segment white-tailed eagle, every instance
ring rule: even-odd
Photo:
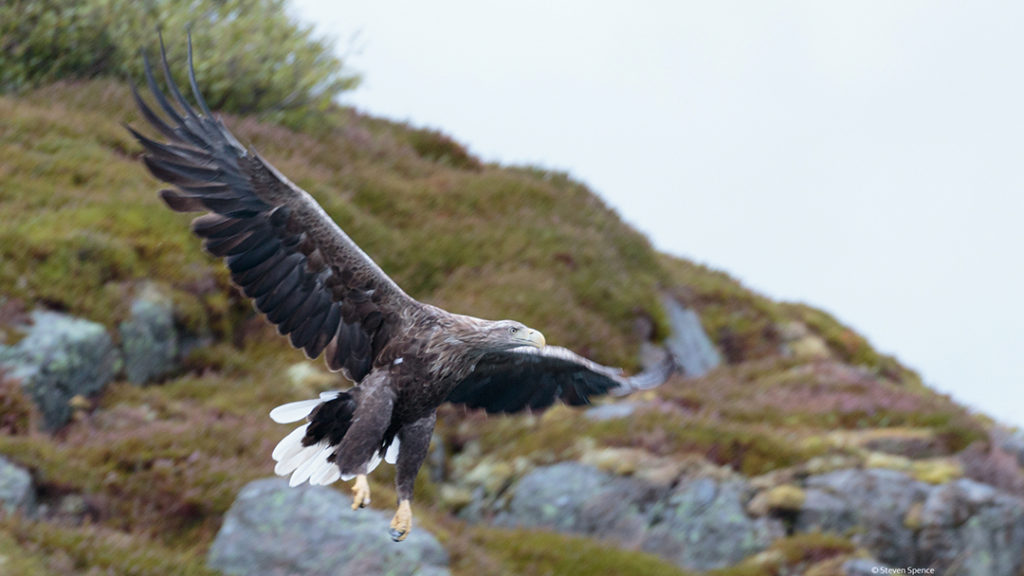
[[[661,384],[672,370],[669,363],[632,377],[590,361],[564,348],[546,346],[543,334],[512,320],[492,321],[451,313],[411,298],[364,253],[306,192],[295,186],[254,151],[243,146],[211,112],[196,85],[189,42],[189,80],[198,111],[190,105],[172,81],[161,40],[161,55],[169,96],[159,89],[146,59],[146,78],[162,117],[133,90],[141,115],[163,136],[158,142],[128,127],[145,149],[144,162],[153,175],[176,188],[159,192],[173,211],[206,213],[192,220],[192,228],[210,254],[224,259],[233,280],[283,336],[312,359],[323,354],[330,370],[340,371],[357,386],[274,408],[270,416],[279,423],[304,422],[279,443],[273,452],[276,474],[290,477],[290,484],[325,484],[355,478],[353,508],[363,507],[371,500],[366,477],[382,459],[395,465],[398,509],[391,524],[392,539],[404,540],[412,526],[411,502],[415,477],[426,456],[438,408],[445,401],[500,414],[543,409],[560,400],[571,405],[586,405],[592,396],[645,389]]]

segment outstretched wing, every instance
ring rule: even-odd
[[[540,410],[550,406],[558,399],[572,406],[589,404],[591,397],[606,394],[622,395],[655,387],[663,383],[673,371],[674,365],[670,357],[656,367],[631,377],[624,376],[621,370],[598,364],[561,347],[547,346],[543,348],[521,347],[507,351],[486,354],[476,365],[474,370],[447,396],[447,401],[473,408],[483,408],[489,413],[515,413],[526,409]]]
[[[173,82],[161,38],[162,68],[175,106],[158,87],[146,58],[146,78],[154,99],[167,118],[162,118],[132,89],[142,115],[165,139],[159,143],[127,127],[147,151],[143,160],[153,175],[178,189],[160,191],[169,208],[182,212],[208,212],[192,221],[192,229],[210,253],[224,259],[233,280],[290,342],[313,359],[326,350],[325,359],[331,370],[342,370],[357,383],[371,370],[373,359],[387,342],[405,306],[417,305],[344,233],[309,194],[297,187],[251,150],[247,150],[209,110],[196,85],[189,40],[189,79],[199,113],[190,105]]]

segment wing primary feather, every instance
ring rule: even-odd
[[[182,123],[187,129],[194,125],[200,132],[207,133],[195,112],[181,93],[173,79],[167,58],[164,43],[160,33],[159,40],[163,72],[169,88],[175,99],[182,108],[192,122],[190,125],[187,121]]]
[[[162,189],[159,194],[166,204],[173,210],[179,212],[197,212],[206,210],[205,206],[196,197],[183,195],[171,189]]]
[[[177,140],[178,138],[173,129],[168,125],[158,116],[153,112],[151,108],[147,105],[138,92],[134,84],[131,88],[133,96],[138,107],[147,121],[166,137],[173,140]],[[139,134],[131,128],[127,128],[138,138]]]
[[[144,72],[146,77],[148,87],[160,106],[176,125],[184,126],[184,120],[174,107],[173,107],[159,88],[153,75],[148,55],[143,51]],[[179,140],[186,139],[192,144],[201,148],[205,146],[203,142],[186,131],[178,129],[174,131],[174,139]]]
[[[193,51],[191,31],[187,32],[187,55],[189,70],[189,81],[193,95],[201,110],[207,117],[213,118],[213,115],[198,88],[196,80],[193,62]]]

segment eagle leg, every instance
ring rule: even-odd
[[[391,524],[390,535],[395,542],[405,540],[412,526],[411,504],[416,476],[428,453],[430,441],[436,421],[436,411],[404,426],[398,430],[399,449],[396,464],[396,483],[399,505]]]
[[[412,527],[412,513],[410,500],[405,499],[400,501],[398,508],[390,525],[390,534],[393,540],[397,542],[404,540],[408,535]]]
[[[352,509],[356,510],[360,508],[364,508],[371,503],[369,484],[367,480],[367,475],[363,474],[358,474],[352,487],[353,497]]]

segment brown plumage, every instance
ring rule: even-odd
[[[208,108],[196,85],[189,43],[189,81],[199,112],[193,108],[173,83],[161,41],[162,64],[171,98],[161,92],[146,60],[147,84],[165,118],[159,115],[135,92],[135,99],[144,118],[164,137],[161,143],[128,128],[145,149],[144,163],[156,177],[176,187],[159,193],[171,209],[183,212],[206,212],[191,223],[207,251],[225,261],[232,278],[259,311],[311,359],[323,354],[330,370],[338,370],[358,385],[346,391],[326,393],[318,399],[296,402],[276,408],[270,415],[278,422],[306,421],[274,448],[275,472],[291,476],[291,483],[328,484],[340,478],[356,478],[354,507],[367,505],[370,497],[365,477],[382,458],[397,466],[396,482],[400,506],[392,525],[392,537],[403,540],[411,527],[410,507],[414,479],[427,453],[437,407],[446,401],[503,413],[544,409],[559,399],[571,405],[587,404],[593,395],[623,393],[660,384],[672,369],[667,364],[629,379],[618,370],[601,366],[562,348],[548,347],[540,333],[511,320],[491,321],[454,314],[411,298],[346,235],[309,194],[295,186],[253,151],[242,146]]]

